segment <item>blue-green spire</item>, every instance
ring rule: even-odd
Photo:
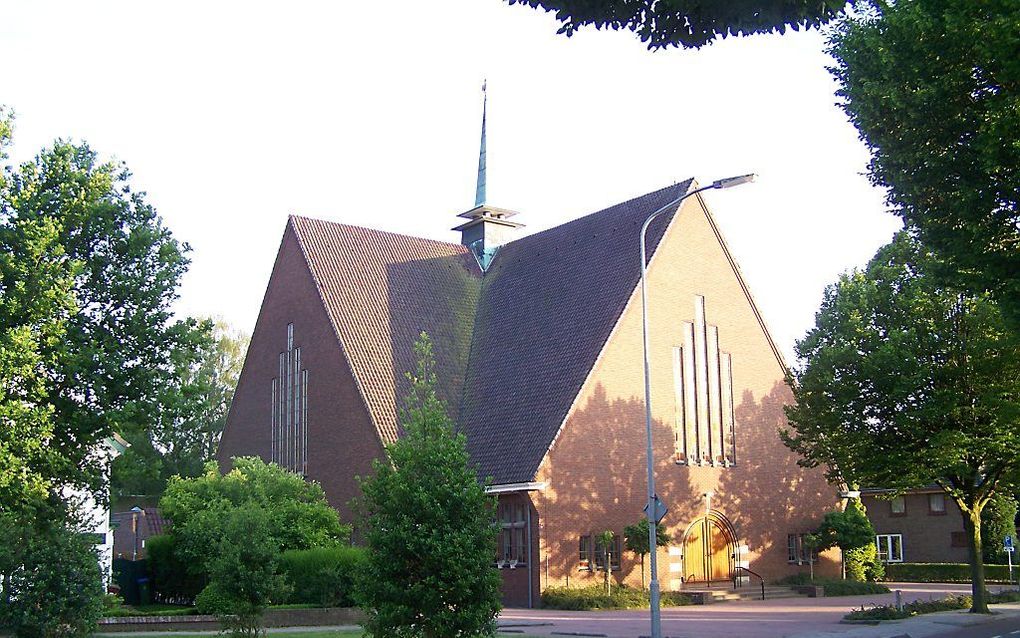
[[[487,81],[482,85],[483,95],[483,112],[479,158],[475,202],[476,207],[484,205],[486,200],[486,121],[487,99]]]

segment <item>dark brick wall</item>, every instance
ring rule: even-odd
[[[861,497],[877,534],[903,534],[904,562],[936,562],[959,563],[968,561],[968,551],[966,546],[952,547],[952,533],[964,531],[963,520],[960,510],[949,497],[945,498],[946,514],[933,514],[929,512],[928,493],[905,494],[905,515],[892,515],[890,501],[866,494]]]
[[[267,289],[217,455],[224,469],[232,456],[255,455],[271,460],[271,382],[279,373],[279,354],[286,349],[287,324],[294,323],[294,347],[301,347],[303,367],[308,370],[308,477],[321,483],[331,504],[338,509],[343,520],[351,521],[350,500],[359,493],[355,476],[369,474],[372,460],[383,456],[383,449],[319,296],[292,227],[288,223]]]

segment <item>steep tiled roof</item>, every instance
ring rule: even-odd
[[[433,337],[440,385],[439,394],[450,404],[454,419],[463,381],[481,274],[474,258],[464,246],[307,218],[294,216],[290,219],[329,315],[384,444],[394,441],[397,434],[397,412],[400,400],[407,392],[405,372],[414,369],[413,344],[423,330]]]
[[[420,331],[429,332],[434,342],[441,393],[468,439],[469,450],[481,476],[498,484],[530,481],[639,280],[638,232],[646,216],[688,190],[689,180],[501,246],[484,277],[471,253],[464,246],[294,216],[291,221],[317,286],[384,443],[397,437],[397,407],[407,388],[403,373],[414,366],[412,346]],[[663,214],[648,230],[649,255],[653,254],[674,212]]]
[[[468,437],[468,445],[482,477],[491,477],[495,484],[531,481],[540,463],[640,278],[638,234],[646,216],[687,191],[689,180],[502,246],[484,277],[460,422]],[[675,211],[662,214],[648,229],[648,254],[652,255]]]

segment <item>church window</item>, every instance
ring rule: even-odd
[[[287,324],[287,349],[279,354],[279,375],[272,380],[271,387],[272,396],[271,411],[271,461],[293,472],[304,474],[307,470],[307,391],[308,375],[301,363],[301,348],[294,346],[294,324]]]
[[[611,570],[617,572],[620,568],[620,557],[622,545],[622,540],[620,535],[614,534],[612,540],[607,547],[600,537],[596,537],[594,550],[595,568],[600,571],[606,570],[606,564],[607,550],[609,555]]]
[[[929,513],[931,515],[942,515],[946,514],[946,509],[945,494],[941,493],[933,493],[928,495]]]
[[[705,311],[705,297],[698,294],[695,298],[694,321],[681,324],[682,343],[673,349],[673,356],[675,400],[674,431],[676,463],[687,465],[731,466],[736,463],[732,363],[731,354],[720,350],[719,327],[707,323]]]
[[[876,543],[878,551],[878,559],[883,562],[903,562],[903,540],[901,534],[884,534],[876,536]]]
[[[498,566],[510,568],[527,565],[527,503],[500,503],[497,509],[498,524],[500,528],[497,561]]]
[[[579,539],[579,556],[578,567],[579,571],[592,571],[592,562],[591,558],[592,550],[592,539],[590,535],[582,535]]]
[[[788,534],[788,562],[799,565],[818,560],[818,553],[817,549],[809,549],[809,544],[805,541],[808,534],[802,533],[797,534]]]

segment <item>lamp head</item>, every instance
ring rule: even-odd
[[[725,178],[714,181],[711,187],[718,189],[728,188],[755,181],[757,175],[753,173],[749,174]]]

